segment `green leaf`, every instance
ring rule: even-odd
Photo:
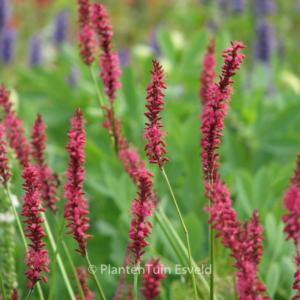
[[[243,211],[245,213],[246,217],[251,217],[253,210],[253,205],[251,202],[251,198],[253,182],[251,175],[247,171],[243,170],[240,170],[238,175],[236,179],[237,202],[237,205],[239,209],[239,211]]]
[[[270,295],[273,297],[278,287],[278,283],[280,278],[281,272],[281,270],[279,265],[277,262],[273,262],[270,267],[267,273],[266,279],[266,283],[267,289]]]

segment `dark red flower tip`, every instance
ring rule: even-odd
[[[212,38],[208,46],[207,47],[207,52],[203,59],[203,66],[204,68],[201,74],[200,80],[201,82],[201,86],[199,94],[201,101],[203,110],[205,106],[207,101],[207,89],[208,91],[210,85],[212,84],[214,79],[217,75],[215,69],[216,63],[217,63],[215,55],[215,40]]]
[[[122,87],[122,86],[118,78],[122,73],[119,66],[119,58],[117,52],[112,52],[113,44],[112,46],[113,29],[109,16],[104,5],[97,3],[93,3],[93,14],[92,19],[94,24],[95,30],[99,37],[99,46],[102,50],[100,63],[101,69],[100,75],[106,88],[105,87],[105,92],[108,96],[109,102],[113,103],[116,96],[116,90]]]

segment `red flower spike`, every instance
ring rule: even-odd
[[[138,186],[139,190],[137,193],[140,197],[133,200],[132,211],[134,217],[132,221],[130,230],[129,232],[130,238],[133,242],[127,247],[133,254],[135,259],[131,262],[136,266],[142,261],[142,256],[145,251],[142,251],[144,247],[148,246],[148,242],[144,239],[151,234],[151,229],[150,231],[149,227],[153,228],[151,222],[145,220],[152,215],[153,204],[150,200],[153,182],[149,179],[154,175],[146,169],[139,169],[136,175],[139,179],[139,183]]]
[[[207,54],[204,56],[203,63],[204,68],[201,74],[200,81],[201,79],[201,86],[200,90],[199,95],[202,100],[202,102],[201,100],[203,110],[204,110],[207,100],[207,91],[212,83],[217,74],[216,73],[214,68],[215,68],[217,61],[216,62],[215,51],[215,40],[212,38],[208,46],[207,47]]]
[[[3,125],[1,123],[0,126],[0,180],[5,187],[6,187],[8,182],[10,179],[12,175],[12,174],[8,165],[8,162],[9,160],[7,156],[7,152],[6,143],[4,139],[4,132],[5,130]]]
[[[240,68],[240,64],[245,56],[237,52],[246,47],[240,42],[231,42],[232,47],[223,51],[223,55],[225,63],[222,69],[222,74],[219,83],[215,83],[210,85],[206,93],[206,99],[207,101],[205,110],[202,116],[202,123],[201,130],[203,134],[201,141],[201,147],[203,148],[203,152],[201,153],[205,178],[205,180],[216,180],[217,174],[219,155],[216,151],[219,148],[221,133],[224,127],[224,117],[228,108],[227,102],[230,101],[230,95],[232,91],[232,87],[230,84],[234,82],[231,77],[235,75],[234,69],[235,70]]]
[[[117,53],[112,51],[113,45],[112,46],[113,29],[107,12],[105,6],[98,3],[93,3],[93,14],[92,18],[94,25],[96,31],[100,38],[98,42],[99,46],[102,50],[100,62],[101,70],[100,76],[102,79],[105,86],[105,92],[108,96],[109,102],[113,103],[116,96],[116,90],[122,87],[121,83],[119,82],[118,78],[122,73],[119,67],[119,58]]]
[[[45,207],[49,207],[55,214],[58,209],[56,204],[60,200],[57,196],[56,179],[52,170],[45,161],[45,152],[46,146],[47,136],[45,132],[46,126],[43,122],[42,117],[39,113],[38,116],[33,126],[32,131],[31,140],[32,150],[32,154],[36,162],[36,166],[38,171],[39,177],[40,188],[41,196],[43,200]]]
[[[218,179],[211,187],[208,182],[206,185],[206,195],[213,204],[211,207],[206,206],[206,210],[210,212],[211,216],[208,222],[213,224],[213,227],[216,231],[216,237],[221,237],[221,242],[232,251],[231,256],[235,258],[236,261],[233,266],[238,269],[237,275],[237,288],[239,295],[239,300],[250,299],[269,299],[269,296],[261,296],[266,290],[265,286],[260,282],[257,274],[258,272],[258,263],[260,262],[263,251],[263,247],[262,242],[265,238],[262,236],[263,228],[260,224],[259,216],[257,211],[254,211],[251,221],[245,223],[243,227],[242,224],[237,218],[237,214],[232,206],[232,202],[229,190],[225,184]]]
[[[46,277],[39,275],[43,271],[50,274],[48,267],[50,261],[48,252],[45,248],[46,243],[42,241],[42,238],[46,236],[42,224],[45,220],[38,215],[46,210],[41,206],[41,202],[39,198],[39,187],[37,170],[31,165],[27,165],[24,169],[22,176],[26,182],[23,185],[25,191],[25,195],[23,198],[24,203],[23,206],[22,215],[28,218],[22,222],[27,223],[27,227],[24,229],[25,235],[32,241],[27,251],[25,261],[29,269],[25,274],[30,281],[26,287],[33,288],[38,281],[42,280],[47,282]]]
[[[78,22],[80,25],[80,29],[78,34],[79,42],[80,54],[84,63],[89,66],[91,65],[95,58],[94,56],[97,50],[96,38],[94,30],[91,21],[91,17],[92,11],[91,13],[92,6],[89,0],[78,0],[79,9],[78,10],[79,14],[79,18]]]
[[[11,297],[12,300],[18,300],[19,298],[19,294],[17,289],[15,288],[14,287]]]
[[[22,166],[24,166],[30,163],[30,158],[29,156],[31,151],[30,149],[30,145],[27,141],[26,137],[24,135],[25,130],[23,127],[23,122],[15,113],[12,109],[13,104],[9,101],[10,95],[10,91],[7,91],[5,85],[0,86],[0,104],[3,108],[4,114],[5,115],[4,120],[4,124],[6,133],[6,137],[9,142],[10,147],[14,149],[16,154],[17,158]]]
[[[163,110],[163,105],[165,104],[162,100],[165,95],[163,94],[162,89],[166,89],[166,87],[163,80],[164,80],[165,75],[161,65],[155,60],[153,60],[154,71],[151,71],[152,77],[151,82],[148,87],[147,90],[148,95],[146,99],[148,103],[146,106],[149,111],[144,114],[148,119],[150,123],[145,123],[146,127],[145,129],[144,138],[148,140],[148,144],[145,146],[145,150],[147,150],[147,155],[149,158],[150,163],[158,164],[162,170],[164,162],[168,162],[170,160],[166,157],[162,156],[167,153],[166,148],[166,143],[162,140],[166,135],[162,128],[164,126],[160,120],[163,118],[158,114]]]
[[[294,276],[295,280],[293,285],[293,289],[297,291],[297,294],[291,299],[293,300],[300,299],[300,255],[299,251],[300,237],[300,155],[298,155],[297,162],[297,166],[294,172],[294,176],[291,180],[292,185],[288,187],[288,189],[284,197],[284,205],[288,212],[287,214],[283,215],[282,219],[285,224],[284,230],[287,234],[286,240],[293,239],[295,247],[296,253],[294,258],[297,268]]]
[[[87,283],[87,279],[90,278],[90,274],[87,273],[86,268],[85,266],[79,266],[81,267],[77,267],[76,270],[81,286],[86,300],[94,300],[95,298],[95,293],[90,290],[88,285]],[[79,293],[77,296],[76,294],[76,300],[81,300],[81,297]],[[74,279],[74,276],[73,277]]]
[[[140,290],[142,291],[141,292],[144,296],[146,300],[152,300],[156,298],[161,292],[160,287],[161,283],[161,279],[163,279],[167,277],[164,273],[164,266],[159,263],[159,259],[155,260],[152,258],[145,266],[145,272],[143,275],[143,279],[142,284],[144,288]]]
[[[68,182],[64,186],[65,192],[65,196],[68,200],[64,209],[64,218],[69,221],[66,227],[72,228],[66,233],[73,234],[74,239],[78,241],[79,248],[75,250],[80,253],[84,258],[86,254],[86,242],[93,236],[91,235],[85,234],[89,227],[89,218],[85,216],[89,214],[88,205],[88,200],[84,197],[85,193],[83,190],[83,184],[85,176],[85,171],[84,166],[85,156],[84,149],[86,141],[86,134],[84,128],[85,121],[83,117],[83,113],[78,107],[72,121],[71,119],[72,129],[67,133],[70,140],[66,148],[69,151],[70,159],[68,166],[67,175]]]

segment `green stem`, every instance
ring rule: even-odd
[[[139,299],[137,297],[138,295],[137,288],[138,284],[137,286],[138,278],[138,272],[135,272],[134,277],[134,300],[135,300]],[[138,265],[137,268],[139,268]]]
[[[88,268],[89,271],[92,276],[95,283],[97,287],[99,293],[102,300],[106,300],[106,299],[100,284],[96,275],[96,272],[93,271],[94,267],[91,263],[88,256],[88,255],[87,251],[86,254],[84,258],[85,258]]]
[[[113,103],[110,103],[111,110],[112,116],[112,135],[110,132],[110,136],[112,140],[116,153],[118,153],[118,141],[117,137],[115,120],[114,115],[114,110]],[[105,114],[104,103],[100,89],[95,75],[94,70],[92,66],[90,66],[90,70],[93,80],[100,105],[104,114]]]
[[[186,256],[187,256],[187,252],[178,235],[177,236],[170,232],[168,228],[164,223],[161,218],[160,214],[161,208],[160,211],[156,211],[155,213],[155,217],[168,239],[170,243],[175,251],[182,264],[186,267],[188,267],[188,262],[183,255],[182,252],[183,251]],[[201,273],[200,273],[198,274],[197,274],[209,292],[209,286],[208,284]],[[177,245],[181,243],[182,244],[184,248],[184,250],[180,251],[180,250]],[[200,290],[197,285],[198,294],[199,293],[202,298],[203,298],[202,292]],[[193,262],[194,267],[198,267],[194,261]],[[189,275],[191,276],[190,272]]]
[[[93,67],[91,66],[90,65],[90,70],[93,80],[96,90],[98,98],[98,99],[100,103],[101,108],[103,109],[104,104],[100,90],[98,83],[96,79],[96,78]]]
[[[76,269],[71,256],[67,246],[65,242],[66,241],[62,241],[62,244],[72,270],[72,272],[74,275],[75,280],[77,285],[80,296],[82,300],[85,300],[84,292],[83,292],[81,283],[80,282]]]
[[[3,280],[2,279],[2,275],[0,271],[0,282],[1,290],[3,298],[3,300],[7,300],[6,293],[4,286]]]
[[[27,250],[27,244],[23,229],[21,223],[20,219],[13,202],[10,191],[8,187],[9,186],[5,186],[5,190],[10,201],[11,205],[15,218],[17,222],[18,227],[21,237],[25,250],[26,252]],[[39,282],[37,282],[38,291],[40,300],[44,300],[44,298],[42,290]],[[31,294],[27,295],[30,297]],[[33,289],[31,292],[32,293]]]
[[[59,266],[65,283],[70,297],[74,300],[76,299],[73,291],[68,277],[66,273],[65,268],[59,253],[57,253],[57,261]],[[54,252],[56,253],[57,247],[56,243],[55,242],[49,225],[47,219],[45,215],[46,214],[42,212],[41,215],[43,217],[46,230],[47,231],[50,242],[51,245]]]
[[[29,300],[33,292],[34,288],[33,286],[29,291],[28,296],[27,294],[26,300]]]
[[[197,300],[198,300],[197,290],[195,277],[195,273],[193,267],[191,251],[189,238],[188,231],[186,227],[179,208],[174,194],[171,186],[167,176],[163,167],[161,169],[162,173],[164,176],[168,186],[177,212],[183,229],[186,236],[187,246],[189,262],[190,269],[192,278],[192,282],[194,295],[194,299]]]
[[[210,260],[211,268],[210,285],[210,300],[213,300],[214,298],[214,238],[213,225],[214,224],[210,223],[209,230],[210,244],[209,242],[210,248]],[[209,196],[208,194],[209,200],[209,205],[211,209],[213,204],[212,201],[210,200],[211,196],[211,188],[213,188],[213,180],[211,179],[209,183],[210,185]]]

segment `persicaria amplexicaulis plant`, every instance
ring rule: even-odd
[[[39,189],[39,181],[37,171],[33,165],[26,165],[22,175],[25,181],[24,185],[25,195],[23,198],[24,203],[23,206],[22,215],[27,218],[23,221],[28,225],[24,230],[26,236],[31,240],[31,244],[28,245],[25,261],[29,269],[26,273],[27,278],[31,281],[26,286],[32,289],[38,281],[42,280],[47,283],[47,278],[39,273],[43,272],[50,273],[48,266],[50,262],[48,251],[45,248],[46,243],[42,239],[46,236],[43,225],[44,220],[39,214],[46,211],[41,205]]]
[[[160,288],[162,279],[166,278],[166,276],[164,273],[164,267],[160,262],[159,258],[155,260],[155,259],[152,258],[149,262],[146,263],[145,268],[145,272],[143,275],[143,279],[142,283],[143,287],[141,291],[144,296],[146,300],[151,300],[156,298],[161,292]]]
[[[293,289],[297,291],[297,294],[291,300],[295,300],[300,298],[300,155],[298,155],[297,166],[294,172],[295,176],[291,179],[292,185],[288,189],[284,197],[284,205],[288,212],[287,214],[283,215],[283,221],[285,224],[284,230],[287,234],[286,240],[293,239],[295,247],[295,255],[294,259],[297,267],[297,269],[294,276],[295,280],[293,285]]]
[[[131,226],[129,234],[130,238],[132,241],[128,247],[129,250],[133,253],[134,259],[132,262],[135,265],[139,265],[142,260],[142,255],[146,252],[142,249],[150,244],[144,239],[148,237],[151,233],[152,223],[146,219],[152,215],[153,202],[150,200],[151,194],[151,189],[154,182],[150,179],[154,175],[145,169],[141,169],[137,171],[136,177],[137,176],[139,180],[138,189],[139,187],[139,191],[137,192],[139,197],[134,199],[133,202],[131,212],[134,217],[131,223]]]
[[[146,106],[149,111],[144,114],[148,118],[149,122],[145,123],[146,127],[145,129],[144,138],[148,140],[148,144],[145,146],[145,150],[147,150],[147,155],[149,158],[150,163],[157,164],[162,170],[164,162],[168,162],[169,158],[162,156],[167,153],[166,144],[163,140],[166,134],[162,128],[163,126],[162,121],[161,123],[162,116],[160,116],[160,112],[164,109],[164,104],[165,104],[162,100],[165,95],[163,94],[162,90],[166,88],[164,81],[165,75],[164,71],[158,61],[154,60],[153,61],[154,70],[150,72],[152,75],[151,82],[148,86],[147,91],[147,102],[148,102]]]
[[[89,214],[89,210],[88,200],[85,196],[85,192],[83,190],[83,184],[85,177],[85,171],[84,166],[85,154],[84,150],[86,141],[86,134],[84,128],[85,120],[83,117],[83,112],[78,108],[72,120],[71,119],[72,129],[68,132],[68,136],[70,139],[68,144],[66,147],[69,153],[70,159],[68,166],[67,177],[68,181],[64,186],[65,192],[65,196],[69,201],[65,204],[64,213],[64,218],[70,222],[66,226],[72,228],[66,233],[73,234],[74,239],[78,242],[79,248],[75,250],[80,253],[84,258],[86,254],[86,246],[87,240],[93,236],[86,233],[89,227],[89,218],[86,216]]]
[[[46,126],[43,121],[41,114],[38,114],[37,118],[33,126],[32,131],[31,140],[32,150],[32,155],[36,162],[36,167],[38,171],[38,174],[40,185],[41,196],[43,200],[45,207],[49,207],[55,214],[58,210],[57,203],[59,199],[57,195],[56,180],[53,172],[47,163],[45,163],[45,152],[46,146],[47,136],[45,132]]]
[[[0,126],[0,179],[2,184],[6,187],[12,175],[8,163],[7,151],[6,142],[4,139],[4,127],[1,123]]]

